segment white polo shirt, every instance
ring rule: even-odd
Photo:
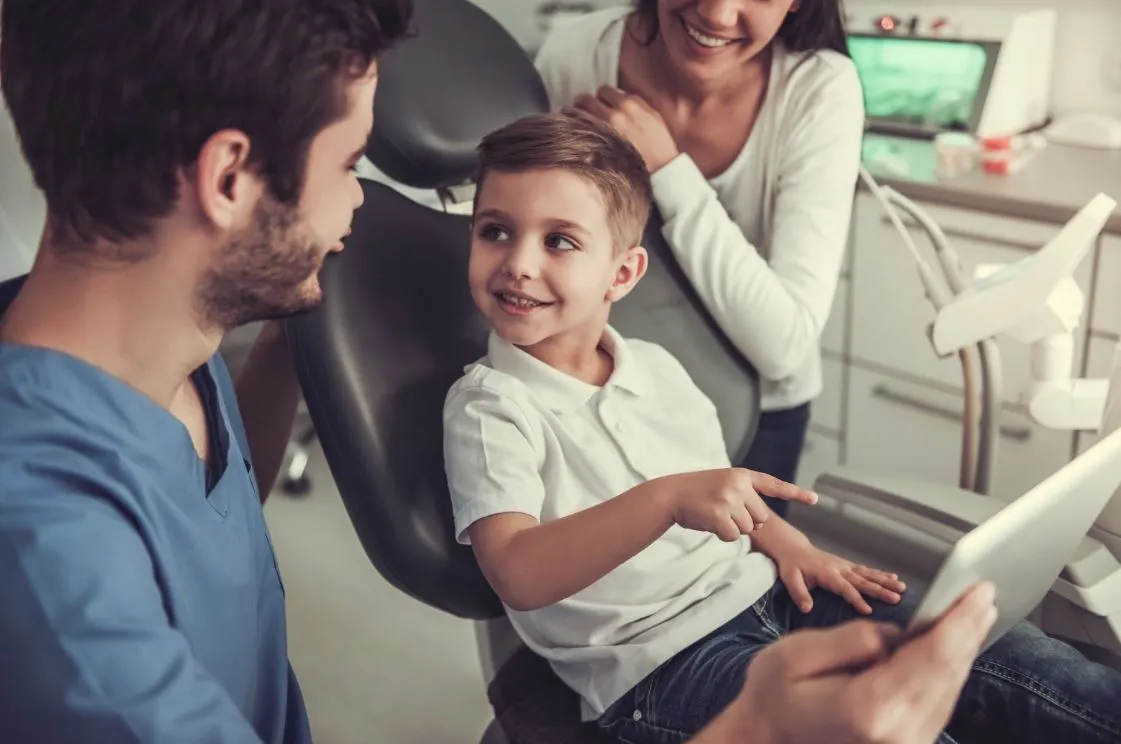
[[[500,513],[525,513],[544,523],[595,506],[655,477],[731,466],[716,410],[678,361],[660,346],[639,340],[624,340],[609,326],[602,344],[615,359],[614,373],[602,389],[585,383],[549,366],[492,334],[487,357],[469,367],[448,393],[444,410],[446,468],[459,541],[469,543],[466,531],[477,520]],[[733,618],[759,599],[778,579],[773,561],[750,548],[749,538],[728,544],[709,534],[674,526],[652,545],[585,590],[551,606],[531,612],[506,611],[523,642],[549,661],[559,676],[582,697],[584,720],[594,719],[669,658]]]

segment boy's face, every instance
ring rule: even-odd
[[[625,296],[645,271],[646,255],[640,246],[617,252],[604,200],[596,186],[579,175],[559,168],[521,172],[488,172],[477,200],[469,267],[469,280],[473,299],[501,338],[532,353],[565,338],[598,342],[611,304]]]

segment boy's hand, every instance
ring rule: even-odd
[[[906,586],[896,575],[857,564],[815,547],[806,540],[790,547],[772,556],[778,565],[780,577],[792,599],[805,614],[813,608],[811,590],[818,587],[828,590],[844,598],[862,614],[871,614],[872,608],[864,599],[865,595],[892,604],[898,603]]]
[[[766,496],[810,504],[816,504],[816,494],[768,475],[741,468],[726,468],[669,476],[673,481],[672,514],[675,522],[685,528],[710,532],[726,542],[733,542],[745,534],[749,534],[766,522],[771,512],[760,497],[760,493]]]

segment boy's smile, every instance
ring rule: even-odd
[[[542,308],[551,306],[553,302],[546,302],[535,298],[530,295],[511,289],[506,290],[499,290],[493,293],[501,309],[509,314],[517,316],[527,316]]]

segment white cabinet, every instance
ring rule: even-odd
[[[1100,258],[1095,281],[1095,292],[1093,310],[1089,320],[1093,330],[1121,336],[1121,237],[1106,235],[1101,240]]]
[[[842,428],[842,413],[845,377],[845,368],[843,362],[827,355],[823,360],[823,390],[818,399],[814,401],[811,407],[812,422],[816,425],[834,432],[840,432]]]
[[[955,485],[960,482],[962,434],[962,399],[960,395],[869,371],[854,366],[850,373],[846,465],[872,472],[921,478]],[[1074,436],[1069,432],[1048,430],[1036,425],[1018,411],[1004,410],[1001,414],[1001,433],[998,439],[991,495],[1007,500],[1016,498],[1070,460]]]
[[[872,372],[853,365],[850,370],[849,397],[849,413],[846,430],[846,466],[865,471],[890,475],[904,475],[954,484],[958,483],[960,452],[960,398],[925,387]]]
[[[805,488],[813,488],[815,482],[819,476],[838,467],[840,463],[840,443],[838,439],[811,429],[808,433],[800,462],[796,480],[797,484]]]
[[[851,281],[846,277],[842,277],[839,282],[835,293],[831,311],[825,327],[822,331],[820,345],[823,350],[839,355],[843,355],[847,346],[846,330],[847,322],[847,310],[851,289]]]
[[[852,292],[852,320],[851,357],[916,378],[961,388],[961,372],[957,357],[937,358],[926,334],[935,314],[917,274],[915,260],[872,197],[861,195],[856,204]],[[977,264],[1019,261],[1047,242],[1060,228],[1052,225],[997,217],[985,214],[924,204],[923,208],[941,225],[961,258],[965,275],[970,278]],[[1013,401],[1026,381],[1031,349],[1007,338],[1000,338],[1004,399]],[[941,278],[933,250],[923,231],[916,227],[911,231],[917,246]],[[1075,277],[1088,297],[1093,267],[1092,253],[1080,266]],[[1082,332],[1076,338],[1076,355],[1080,355],[1085,342]]]

